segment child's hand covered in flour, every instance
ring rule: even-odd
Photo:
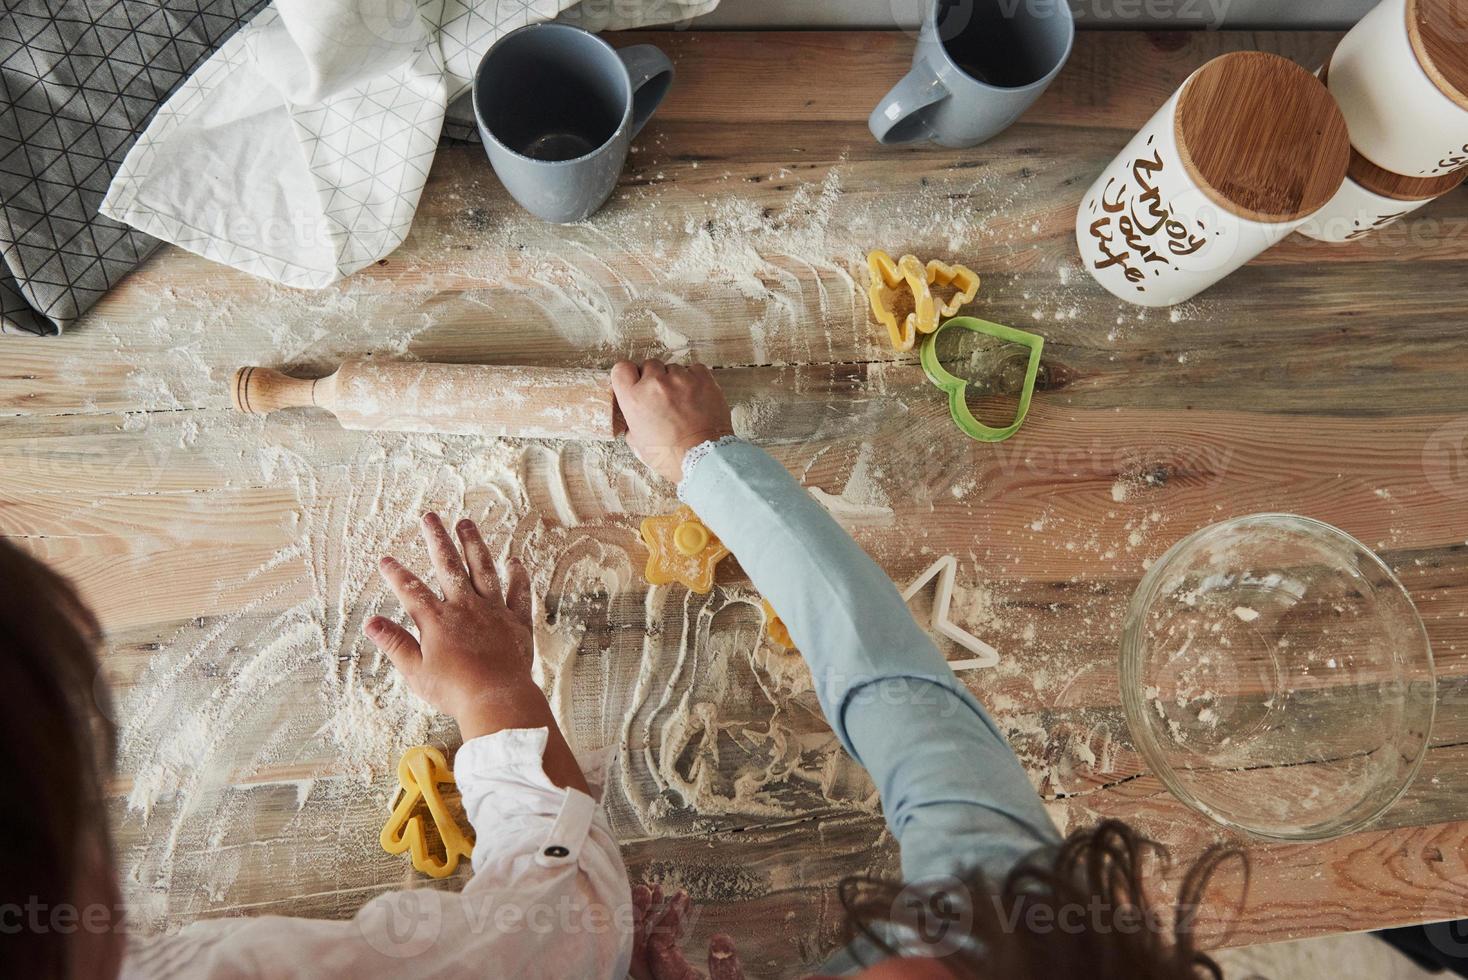
[[[657,360],[647,360],[640,366],[630,361],[620,361],[611,370],[611,385],[628,427],[626,440],[643,462],[670,482],[681,481],[683,460],[688,451],[703,442],[733,434],[730,409],[709,368],[704,365],[665,365]]]
[[[549,737],[544,762],[546,774],[559,786],[587,790],[585,781],[555,721],[544,694],[532,679],[533,644],[530,582],[524,568],[516,559],[508,561],[503,589],[490,550],[475,523],[465,518],[456,527],[462,554],[437,514],[429,513],[423,517],[422,531],[442,598],[394,558],[382,557],[379,569],[418,629],[418,636],[383,616],[371,617],[363,628],[367,636],[395,665],[413,691],[431,705],[455,719],[465,740],[511,728],[547,728]]]
[[[680,948],[685,935],[690,928],[690,900],[686,891],[680,890],[666,899],[659,886],[638,884],[632,888],[634,948],[629,972],[633,980],[704,980],[704,974],[691,965]],[[708,941],[707,980],[745,980],[742,965],[729,936],[717,933]]]

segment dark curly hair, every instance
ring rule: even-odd
[[[1168,861],[1166,849],[1120,821],[1108,820],[1070,834],[1058,847],[1037,850],[1009,872],[1002,883],[991,882],[982,872],[908,887],[865,876],[843,880],[839,893],[858,947],[870,963],[894,957],[925,956],[957,978],[1004,978],[1008,980],[1053,980],[1083,976],[1090,980],[1223,980],[1221,967],[1195,946],[1194,925],[1210,880],[1222,863],[1238,860],[1247,889],[1248,865],[1242,850],[1225,847],[1211,848],[1186,872],[1168,922],[1148,902],[1143,882],[1143,864],[1149,855]]]

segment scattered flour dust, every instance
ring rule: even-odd
[[[377,557],[389,553],[422,568],[417,516],[425,509],[478,518],[500,555],[521,555],[535,576],[538,676],[579,753],[604,758],[608,812],[621,838],[740,826],[751,817],[779,819],[837,804],[872,811],[871,782],[839,750],[820,716],[803,662],[766,642],[757,597],[730,587],[702,597],[642,583],[631,516],[658,512],[674,505],[619,448],[347,432],[305,413],[262,419],[227,416],[227,380],[247,349],[268,364],[326,373],[348,356],[414,357],[432,350],[436,328],[536,323],[545,351],[591,367],[628,353],[690,358],[714,331],[710,309],[745,311],[754,362],[775,365],[821,359],[853,339],[880,349],[862,291],[864,252],[877,245],[951,257],[1032,240],[1019,189],[1003,174],[924,181],[894,213],[890,194],[849,193],[842,161],[813,180],[778,171],[779,197],[729,190],[666,208],[661,187],[631,187],[592,221],[552,229],[511,209],[474,207],[478,178],[454,184],[446,232],[425,231],[384,263],[317,293],[197,275],[153,290],[154,308],[88,324],[131,370],[119,437],[207,462],[220,498],[201,493],[201,506],[229,506],[230,491],[264,487],[290,500],[279,548],[237,582],[252,599],[159,636],[144,675],[120,697],[121,767],[127,795],[122,856],[131,906],[144,926],[174,925],[230,906],[233,884],[257,852],[231,844],[259,839],[263,813],[291,812],[284,829],[290,865],[255,867],[249,874],[310,874],[329,892],[342,848],[377,854],[359,830],[385,812],[393,763],[406,745],[454,738],[444,720],[417,699],[360,633],[370,615],[402,616],[376,574]],[[860,444],[840,492],[810,488],[844,522],[881,528],[894,522],[887,482],[871,445]],[[1036,633],[982,588],[959,589],[954,616],[979,635],[1029,644]],[[735,404],[736,429],[753,438],[780,431],[780,399],[756,394]],[[1062,266],[1057,285],[1036,298],[1046,319],[1074,318],[1062,291],[1076,270]],[[976,493],[969,476],[949,488],[959,502]]]
[[[817,181],[793,180],[779,207],[767,207],[750,195],[732,191],[707,197],[688,207],[661,207],[657,189],[624,189],[621,200],[585,222],[552,228],[515,210],[494,213],[494,234],[512,246],[462,251],[451,241],[427,243],[408,261],[421,263],[412,280],[425,290],[423,330],[473,304],[500,315],[543,323],[579,355],[605,362],[607,353],[655,354],[678,361],[694,356],[699,341],[715,332],[710,309],[733,306],[746,310],[751,353],[756,363],[790,363],[831,348],[831,330],[879,340],[870,329],[862,281],[865,251],[874,246],[864,230],[868,216],[843,194],[840,162]],[[468,208],[476,232],[485,215],[478,209]],[[492,292],[472,289],[475,281],[495,287]],[[629,350],[629,337],[639,337],[635,350]],[[450,288],[453,299],[440,298]]]
[[[776,398],[768,394],[756,394],[746,399],[735,402],[731,407],[732,421],[735,433],[741,438],[758,442],[765,431],[777,423],[780,412],[780,404]]]
[[[1003,209],[1026,205],[1009,176],[987,170],[963,171],[904,187],[898,203],[885,183],[880,194],[858,181],[866,176],[842,159],[809,177],[781,168],[748,184],[728,173],[703,195],[673,184],[622,188],[611,204],[586,222],[552,228],[514,209],[463,207],[459,216],[477,237],[493,235],[493,246],[464,250],[454,236],[416,241],[413,255],[390,256],[387,264],[407,263],[409,274],[394,285],[424,292],[423,312],[410,326],[419,334],[442,321],[466,319],[464,306],[476,317],[541,322],[578,357],[601,362],[608,353],[658,354],[675,360],[696,357],[699,345],[717,331],[711,309],[727,320],[731,310],[748,325],[748,355],[756,364],[787,365],[828,358],[854,341],[875,353],[888,347],[872,323],[865,294],[865,254],[877,246],[952,259],[986,248],[1030,247],[1033,234],[1001,216]],[[1045,288],[1048,293],[1066,292],[1071,272],[1066,266]]]
[[[390,553],[421,569],[418,515],[433,507],[449,522],[470,514],[485,528],[497,555],[518,554],[532,571],[537,606],[536,673],[579,754],[604,772],[608,806],[618,836],[639,837],[683,831],[713,819],[779,818],[836,802],[870,811],[873,788],[831,758],[840,752],[830,731],[808,722],[819,715],[803,660],[767,642],[757,596],[732,587],[705,597],[642,582],[643,553],[630,529],[575,525],[578,512],[653,513],[674,503],[639,477],[624,447],[478,442],[464,437],[330,432],[315,426],[274,422],[252,461],[253,479],[290,490],[299,507],[287,522],[292,540],[251,575],[298,567],[308,588],[268,593],[240,611],[200,622],[168,640],[121,705],[121,771],[129,775],[128,820],[140,822],[139,845],[125,856],[141,921],[155,927],[189,918],[226,899],[240,865],[213,852],[252,822],[257,793],[284,792],[298,832],[329,839],[343,836],[342,808],[385,812],[391,770],[404,747],[429,741],[452,744],[452,729],[413,695],[360,632],[367,617],[402,615],[376,573],[377,557]],[[326,877],[343,847],[371,856],[375,841],[337,839],[337,850],[308,849]],[[250,787],[256,773],[282,768],[305,775]],[[199,883],[200,892],[177,893],[175,879]]]
[[[840,494],[832,494],[818,487],[808,487],[809,492],[847,527],[862,525],[889,526],[895,523],[896,518],[888,495],[881,487],[882,470],[874,461],[874,448],[872,444],[863,442],[859,448],[854,465]]]
[[[442,734],[442,722],[416,698],[361,634],[362,624],[373,614],[401,615],[376,574],[377,558],[390,553],[421,565],[421,551],[416,544],[418,514],[433,506],[450,518],[472,511],[483,519],[525,504],[508,445],[470,446],[467,442],[391,436],[333,434],[344,457],[329,465],[307,462],[332,452],[314,444],[305,427],[277,427],[249,464],[255,480],[291,491],[299,507],[286,522],[291,540],[238,584],[284,569],[299,570],[299,583],[265,590],[240,609],[187,627],[163,645],[138,684],[120,700],[121,770],[131,778],[127,806],[148,828],[133,874],[166,884],[177,860],[223,835],[248,808],[248,792],[231,787],[268,768],[307,766],[317,775],[364,784],[391,768],[402,748]],[[317,697],[301,701],[298,693],[314,689]]]

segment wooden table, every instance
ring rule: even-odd
[[[1377,548],[1408,584],[1428,626],[1443,684],[1434,745],[1410,794],[1372,831],[1313,846],[1251,845],[1253,886],[1232,943],[1252,943],[1468,914],[1468,715],[1461,696],[1468,648],[1468,365],[1467,196],[1455,193],[1377,236],[1334,248],[1292,238],[1173,315],[1119,305],[1079,268],[1071,230],[1077,200],[1094,175],[1194,67],[1225,50],[1260,47],[1313,67],[1336,40],[1333,34],[1082,34],[1064,73],[1018,126],[976,150],[876,146],[864,128],[866,111],[905,69],[912,39],[897,33],[685,34],[647,36],[675,56],[679,77],[666,104],[640,138],[616,199],[589,224],[557,229],[525,219],[498,186],[476,146],[442,149],[408,242],[384,261],[319,294],[280,289],[167,247],[60,340],[7,341],[0,379],[0,531],[78,579],[109,631],[104,657],[125,738],[114,816],[134,917],[156,928],[221,914],[348,915],[368,897],[415,879],[374,844],[401,746],[453,733],[415,707],[356,634],[363,617],[386,603],[371,564],[385,550],[422,562],[411,543],[415,515],[427,506],[489,518],[499,543],[535,567],[548,680],[582,747],[620,746],[608,806],[634,875],[688,887],[702,911],[696,932],[731,931],[757,975],[797,976],[833,947],[842,919],[833,884],[852,871],[894,872],[894,851],[861,774],[841,758],[798,675],[762,648],[751,593],[732,568],[709,600],[641,584],[635,522],[673,503],[621,447],[543,447],[351,433],[304,411],[264,421],[232,416],[225,379],[241,363],[320,369],[362,353],[444,360],[605,366],[621,355],[692,356],[719,367],[743,426],[811,486],[841,497],[837,512],[899,583],[947,552],[960,558],[957,617],[1001,649],[1002,666],[965,677],[1002,723],[1063,828],[1120,816],[1170,845],[1181,864],[1223,835],[1172,799],[1136,757],[1118,707],[1116,668],[1121,611],[1145,564],[1183,534],[1220,518],[1262,510],[1299,511],[1339,525]],[[1041,389],[1020,436],[998,447],[963,440],[910,358],[887,350],[863,307],[861,254],[871,246],[963,261],[985,277],[978,312],[1047,337]]]

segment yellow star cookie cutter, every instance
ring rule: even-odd
[[[874,317],[887,328],[894,349],[906,352],[914,347],[917,333],[932,333],[937,327],[938,309],[930,289],[927,270],[915,256],[908,254],[895,261],[883,250],[873,250],[867,257],[870,280],[868,296]],[[904,289],[912,296],[913,308],[899,325],[894,306]]]
[[[960,264],[948,264],[936,259],[928,262],[926,268],[926,277],[929,287],[951,288],[953,292],[947,302],[938,301],[938,312],[941,317],[950,317],[956,314],[961,307],[974,299],[980,287],[980,278],[975,272]]]
[[[761,596],[761,604],[766,620],[766,633],[770,640],[776,645],[787,651],[794,652],[794,644],[788,629],[779,616],[768,601]]]
[[[686,505],[671,514],[646,518],[641,525],[641,537],[650,551],[644,575],[650,584],[659,585],[677,581],[696,593],[707,593],[712,589],[716,565],[731,553]]]
[[[441,751],[434,746],[409,747],[398,764],[399,794],[391,815],[381,831],[380,844],[390,854],[409,852],[413,868],[435,878],[443,878],[453,873],[462,857],[471,857],[474,841],[463,832],[448,808],[439,787],[443,785],[456,786],[455,779]],[[422,815],[417,812],[420,802],[426,805],[444,849],[444,858],[441,863],[431,855]]]

